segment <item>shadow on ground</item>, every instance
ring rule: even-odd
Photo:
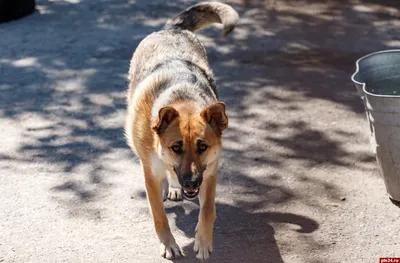
[[[290,224],[295,225],[296,231],[300,233],[311,233],[318,229],[318,223],[314,220],[307,217],[289,213],[269,212],[254,212],[245,207],[232,206],[223,204],[217,204],[218,217],[215,223],[214,234],[214,250],[211,257],[210,262],[239,262],[253,260],[251,261],[265,262],[265,258],[274,263],[284,262],[282,258],[274,236],[275,232],[270,223],[281,224]],[[181,206],[176,206],[166,210],[176,215],[176,224],[189,237],[193,237],[198,215],[198,210],[194,210],[187,214]],[[190,244],[182,248],[186,256],[184,260],[178,260],[175,262],[191,262],[195,255],[193,251],[193,241]],[[252,202],[249,206],[255,206]]]
[[[79,172],[80,167],[88,164],[93,167],[86,180],[79,182],[73,178],[62,181],[51,190],[75,193],[78,199],[86,202],[94,199],[97,193],[92,186],[100,184],[103,178],[102,173],[116,173],[111,169],[103,166],[104,156],[118,150],[127,150],[123,132],[123,114],[125,110],[125,90],[127,86],[126,75],[128,71],[130,58],[138,42],[146,35],[161,27],[161,22],[157,22],[158,16],[167,17],[177,10],[179,3],[163,4],[127,1],[82,1],[75,4],[70,2],[37,0],[37,13],[23,19],[5,24],[0,29],[5,34],[14,33],[0,43],[8,48],[0,51],[0,71],[1,75],[0,90],[1,118],[20,119],[25,125],[24,135],[29,142],[22,143],[18,150],[18,157],[4,156],[22,163],[43,162],[57,165],[57,169],[67,173]],[[159,12],[150,12],[153,8]]]

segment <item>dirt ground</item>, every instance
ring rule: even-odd
[[[214,251],[210,262],[306,262],[379,262],[380,257],[400,257],[400,210],[388,198],[374,158],[369,148],[368,129],[362,104],[350,79],[356,59],[371,52],[400,46],[400,5],[399,1],[292,0],[258,1],[233,0],[228,2],[241,14],[240,24],[228,39],[219,39],[220,26],[214,26],[197,33],[206,46],[222,99],[226,102],[231,124],[225,135],[223,156],[220,167],[214,243]],[[34,263],[57,262],[168,262],[159,256],[158,247],[145,197],[143,180],[137,158],[131,153],[124,140],[123,129],[129,60],[138,42],[148,34],[161,28],[169,17],[195,2],[191,1],[99,0],[37,0],[37,12],[23,19],[0,25],[0,262]],[[192,251],[198,204],[186,201],[182,203],[167,202],[166,209],[175,238],[188,256],[180,262],[196,262]]]

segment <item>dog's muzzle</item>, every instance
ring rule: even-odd
[[[191,200],[195,199],[198,195],[200,190],[200,186],[202,182],[202,176],[196,176],[196,177],[188,179],[184,179],[182,183],[182,196],[187,200]]]

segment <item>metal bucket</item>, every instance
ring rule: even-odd
[[[357,60],[356,65],[356,72],[352,75],[352,80],[355,84],[359,94],[364,103],[370,130],[370,144],[372,152],[376,155],[377,162],[379,166],[381,175],[384,179],[387,192],[392,200],[400,201],[400,50],[389,50],[372,53]]]

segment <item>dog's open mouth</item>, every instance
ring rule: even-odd
[[[195,189],[188,189],[182,188],[182,193],[183,197],[187,200],[192,200],[196,198],[198,196],[199,192],[199,188]]]

